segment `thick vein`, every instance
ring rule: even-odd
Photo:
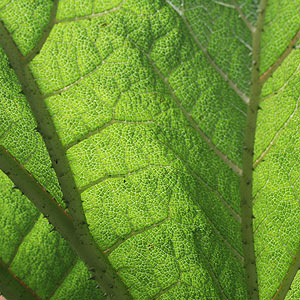
[[[291,53],[299,39],[300,39],[300,28],[299,30],[295,35],[294,37],[290,42],[287,48],[271,67],[260,76],[260,79],[261,83],[265,83],[272,75],[276,70],[282,63],[289,54]]]
[[[96,269],[95,276],[104,291],[111,295],[111,299],[132,299],[128,290],[104,255],[99,249],[88,228],[85,216],[82,208],[80,195],[77,189],[70,166],[67,160],[65,151],[62,145],[42,95],[31,72],[27,65],[21,62],[20,57],[22,57],[17,47],[12,40],[4,25],[0,22],[0,42],[14,70],[21,85],[38,125],[38,129],[42,135],[64,196],[64,200],[69,203],[69,208],[73,218],[71,220],[65,216],[64,212],[59,209],[56,201],[46,201],[47,205],[42,206],[40,199],[37,202],[38,195],[46,197],[36,186],[36,180],[31,185],[33,189],[27,193],[28,197],[40,210],[44,214],[51,214],[51,219],[57,229],[70,243],[89,267]],[[13,167],[15,178],[10,179],[19,179],[15,184],[25,190],[28,188],[23,182],[28,182],[28,174],[26,174],[13,158],[9,159],[9,154],[1,146],[1,167],[5,167],[9,169]],[[10,159],[11,165],[5,165]],[[34,197],[36,201],[32,201]]]
[[[293,118],[298,110],[298,100],[297,102],[294,110],[287,120],[285,121],[276,133],[273,138],[269,144],[259,157],[258,157],[253,165],[253,168],[256,168],[259,164],[265,157],[275,143],[277,139],[280,135]]]
[[[11,299],[33,300],[41,299],[35,293],[18,278],[14,275],[7,265],[6,265],[0,260],[0,290],[6,298]]]
[[[205,48],[201,43],[197,37],[188,21],[185,17],[184,15],[184,11],[180,10],[176,7],[174,5],[170,0],[166,0],[166,1],[172,8],[176,10],[176,11],[184,22],[188,29],[191,36],[195,42],[202,51],[208,60],[209,62],[213,67],[222,77],[237,94],[246,104],[249,104],[249,97],[242,92],[235,83],[230,80],[228,76],[214,61],[211,57],[208,52]]]
[[[242,238],[245,261],[244,263],[246,276],[248,300],[259,299],[257,278],[256,261],[254,249],[253,222],[253,197],[252,192],[253,170],[253,163],[254,147],[257,115],[262,86],[260,79],[259,80],[260,64],[261,36],[263,28],[265,12],[267,4],[267,0],[260,0],[259,12],[256,29],[253,35],[253,44],[251,77],[250,100],[247,112],[247,116],[243,156],[243,174],[240,183],[241,201],[242,223]]]
[[[7,152],[4,147],[0,146],[0,167],[3,171],[36,206],[44,215],[47,215],[49,222],[54,225],[59,233],[71,244],[78,254],[90,267],[95,269],[96,278],[107,282],[110,286],[117,285],[116,280],[116,275],[110,264],[104,254],[98,252],[93,246],[82,241],[76,234],[76,229],[73,224],[72,217],[65,212],[57,203],[53,197],[42,187],[30,173]],[[128,297],[124,297],[121,290],[117,296],[113,295],[112,299],[132,299]],[[101,286],[112,294],[111,288],[105,288],[105,284]]]

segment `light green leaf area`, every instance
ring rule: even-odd
[[[40,214],[36,208],[32,204],[19,190],[13,189],[14,185],[1,170],[0,175],[0,228],[1,235],[0,236],[0,259],[7,265],[13,258],[16,246],[21,243],[24,235],[30,230]]]
[[[173,10],[165,5],[157,3],[156,7],[148,2],[141,2],[137,6],[132,2],[124,2],[122,11],[110,14],[103,18],[93,18],[79,22],[62,23],[54,27],[40,54],[31,62],[31,68],[42,91],[49,96],[47,101],[63,143],[67,146],[112,120],[129,121],[149,121],[162,109],[151,99],[166,93],[171,94],[174,102],[181,106],[184,114],[196,122],[192,126],[201,131],[211,140],[213,144],[237,164],[241,163],[241,152],[240,145],[243,139],[243,128],[245,120],[245,105],[241,100],[209,63]],[[142,3],[146,6],[147,17],[138,15],[142,9]],[[170,82],[167,86],[163,83],[166,79]]]
[[[64,299],[73,300],[82,299],[87,300],[91,299],[100,300],[106,299],[105,295],[99,289],[97,285],[94,280],[88,280],[93,276],[88,271],[86,267],[82,261],[77,260],[72,267],[67,275],[61,283],[61,286],[57,288],[54,294],[51,298],[51,300],[59,300]]]
[[[57,1],[0,1],[0,17],[22,53],[26,55],[36,46],[48,24],[55,24],[42,48],[30,63],[29,67],[42,94],[67,156],[82,203],[83,210],[92,236],[136,300],[223,299],[245,300],[247,296],[245,270],[250,271],[250,265],[244,266],[241,232],[242,221],[240,206],[240,183],[247,105],[250,96],[253,103],[260,86],[253,86],[250,95],[251,71],[258,66],[258,61],[252,61],[252,47],[253,29],[258,13],[258,0],[150,0],[94,0],[59,0],[56,19],[49,22],[51,8]],[[278,58],[292,47],[299,29],[300,15],[300,1],[269,0],[266,8],[260,53],[262,82],[271,66],[279,67],[263,86],[257,123],[253,165],[254,173],[253,189],[255,254],[260,299],[274,299],[292,273],[288,271],[300,247],[299,220],[299,115],[300,50],[293,50],[280,66]],[[90,273],[68,244],[38,212],[5,175],[0,173],[0,243],[5,246],[0,249],[1,261],[42,299],[104,299],[94,281],[88,280]],[[0,142],[63,207],[62,194],[43,141],[17,79],[4,53],[0,49]],[[286,299],[299,299],[299,277],[297,273]],[[79,212],[72,211],[76,226],[85,224]],[[251,169],[244,171],[242,179],[251,184]],[[249,109],[248,121],[256,115]],[[252,146],[243,150],[251,152]]]
[[[257,12],[259,1],[260,0],[239,0],[211,1],[207,0],[200,3],[203,5],[199,5],[199,1],[195,0],[191,1],[179,0],[171,0],[170,3],[174,4],[175,7],[182,10],[188,9],[191,7],[201,7],[205,10],[208,4],[209,5],[213,5],[210,7],[217,6],[223,6],[223,8],[229,8],[233,10],[235,9],[235,4],[242,11],[246,18],[254,24],[257,18]],[[191,3],[195,4],[192,6],[189,4]]]
[[[10,266],[11,269],[14,274],[28,285],[39,295],[43,298],[47,297],[55,287],[59,280],[71,266],[76,256],[65,240],[62,239],[58,233],[54,232],[49,233],[52,227],[42,216],[39,217],[31,231],[27,234],[19,248],[17,253]]]
[[[34,176],[37,181],[51,193],[61,206],[65,205],[62,201],[62,194],[54,171],[51,167],[51,162],[43,140],[40,134],[36,129],[36,122],[32,114],[25,96],[22,94],[22,90],[14,71],[10,68],[7,58],[2,49],[0,49],[0,83],[1,87],[0,92],[0,143]]]
[[[88,0],[60,0],[59,2],[58,11],[56,17],[59,20],[82,17],[83,16],[88,16],[103,13],[111,9],[114,9],[124,1],[120,0],[96,0],[92,1]]]
[[[0,0],[0,18],[4,23],[18,47],[23,55],[27,55],[34,47],[37,43],[41,37],[44,30],[48,24],[50,16],[50,12],[53,5],[53,1],[49,0],[34,0],[36,1],[28,0],[14,1],[4,0]]]
[[[287,58],[282,65],[266,83],[263,92],[264,97],[260,105],[262,109],[258,114],[258,118],[256,138],[257,142],[254,178],[254,216],[254,232],[257,270],[261,299],[271,299],[280,285],[300,245],[299,223],[300,219],[299,202],[299,152],[299,132],[300,116],[298,103],[299,99],[299,82],[300,74],[299,70],[300,56],[299,50],[294,50]]]
[[[264,21],[264,32],[262,36],[261,61],[260,72],[263,73],[269,68],[284,51],[288,46],[290,42],[294,37],[299,30],[300,16],[300,5],[299,1],[295,1],[285,0],[281,1],[273,0],[268,0],[268,4],[266,9],[266,13]]]
[[[197,39],[172,7],[163,1],[126,1],[115,11],[103,16],[90,15],[75,21],[65,22],[55,25],[41,51],[29,65],[42,92],[62,142],[66,148],[68,158],[79,190],[82,196],[84,210],[91,232],[101,249],[106,250],[109,259],[136,299],[207,299],[212,298],[245,299],[245,286],[240,229],[239,202],[239,178],[230,167],[241,165],[241,149],[245,120],[245,104],[210,63],[199,47]],[[232,77],[249,63],[249,49],[239,40],[239,62],[231,62],[227,69]],[[232,26],[245,33],[244,25],[232,8],[226,8],[225,20],[232,19]],[[200,30],[201,24],[193,24]]]
[[[286,297],[285,300],[290,300],[299,299],[300,297],[300,272],[298,271],[295,277],[291,286],[291,288],[289,292],[288,292]]]
[[[78,295],[83,299],[103,299],[101,291],[96,288],[96,282],[87,278],[91,277],[82,261],[78,260],[76,255],[72,249],[62,237],[55,231],[49,231],[54,227],[47,222],[37,210],[33,204],[17,189],[13,188],[13,184],[3,172],[0,172],[1,185],[0,188],[0,209],[1,213],[0,218],[0,241],[1,245],[0,250],[0,261],[10,268],[14,275],[26,285],[30,287],[41,299],[79,299]]]

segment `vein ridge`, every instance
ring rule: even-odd
[[[1,295],[2,293],[8,298],[13,299],[34,300],[40,300],[40,297],[36,294],[23,282],[17,277],[15,275],[6,264],[4,264],[0,259],[0,281]]]
[[[15,185],[20,185],[23,190],[29,187],[29,182],[33,192],[27,192],[28,198],[45,214],[49,213],[49,219],[51,217],[58,230],[70,243],[76,250],[87,265],[96,269],[95,276],[104,291],[113,295],[120,300],[132,299],[128,289],[121,280],[118,275],[115,274],[112,266],[99,248],[92,236],[88,228],[81,203],[81,199],[62,145],[58,137],[55,127],[45,103],[42,95],[28,66],[21,63],[19,58],[21,54],[19,50],[12,40],[4,25],[0,22],[0,41],[5,52],[13,68],[32,111],[38,125],[38,130],[42,135],[52,162],[52,165],[58,178],[65,200],[69,202],[69,206],[72,218],[66,216],[64,211],[61,210],[51,196],[46,191],[46,198],[50,197],[50,201],[41,202],[38,195],[45,199],[44,191],[37,187],[36,182],[24,168],[23,170],[4,148],[0,146],[0,159],[1,167],[7,168],[7,175],[16,175],[12,180],[20,179]],[[23,185],[23,180],[28,181],[27,185]],[[39,200],[34,202],[34,197]],[[34,180],[33,184],[30,180]]]
[[[53,290],[48,297],[48,299],[52,299],[51,298],[56,292],[63,283],[64,281],[72,271],[76,264],[79,260],[78,257],[75,257],[73,261],[69,267],[63,275],[61,279],[57,284]]]
[[[98,13],[92,13],[91,15],[79,17],[70,18],[64,19],[60,19],[62,20],[57,19],[54,21],[56,24],[61,23],[65,23],[77,21],[83,20],[90,19],[98,17],[104,16],[110,13],[115,12],[121,9],[122,5],[127,1],[125,0],[123,2],[118,5],[118,6],[106,11]]]
[[[292,257],[292,261],[283,279],[280,283],[280,285],[273,296],[272,296],[271,300],[284,300],[296,275],[300,268],[300,249],[298,249],[297,253],[293,256]]]

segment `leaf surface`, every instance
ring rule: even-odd
[[[26,299],[24,293],[29,290],[32,299],[77,299],[81,297],[84,299],[104,299],[102,292],[95,288],[96,284],[93,280],[87,280],[92,276],[82,261],[78,259],[77,255],[64,239],[53,228],[30,201],[17,189],[15,189],[13,184],[4,173],[1,172],[1,183],[0,192],[1,196],[0,207],[1,211],[0,224],[1,235],[0,237],[1,245],[0,254],[2,267],[6,269],[14,276],[12,280],[21,285],[24,291],[20,291],[21,295],[19,299]],[[6,295],[6,290],[2,283],[5,279],[0,276],[1,290]]]
[[[295,266],[299,264],[299,219],[297,141],[298,123],[298,72],[299,50],[293,50],[299,37],[299,4],[295,1],[234,1],[167,0],[89,1],[79,0],[54,2],[43,0],[34,3],[30,2],[0,2],[0,17],[21,53],[19,66],[14,73],[4,52],[0,52],[1,64],[0,81],[5,83],[0,93],[1,143],[63,209],[70,203],[70,215],[78,236],[87,232],[93,239],[92,248],[108,260],[116,277],[120,277],[135,299],[247,299],[256,299],[258,291],[260,299],[283,299],[296,273]],[[4,247],[0,253],[5,265],[42,299],[62,299],[71,295],[85,299],[101,299],[101,294],[87,279],[87,269],[69,245],[57,232],[49,233],[50,226],[19,192],[4,190],[2,222]],[[295,299],[297,292],[297,276],[286,299]],[[56,152],[49,146],[53,140],[63,152]],[[39,112],[49,114],[50,118],[41,123]],[[25,215],[21,222],[18,216],[10,213],[14,209]],[[32,97],[47,106],[32,104]],[[51,122],[49,134],[42,128]],[[31,82],[33,89],[25,88],[25,82]],[[256,122],[258,103],[262,109]],[[31,274],[29,270],[34,265],[37,272]],[[21,13],[17,23],[13,18]],[[11,182],[3,175],[3,182]],[[72,194],[66,193],[68,184]],[[21,67],[30,71],[22,73]],[[88,243],[85,235],[81,241]],[[255,282],[257,271],[258,289]]]

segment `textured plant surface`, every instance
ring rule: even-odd
[[[263,299],[300,299],[300,212],[298,195],[300,191],[300,113],[298,105],[300,94],[300,52],[298,45],[300,34],[300,0],[290,0],[27,0],[0,0],[0,172],[0,290],[7,299],[96,300],[150,299],[171,300],[226,299],[230,300]]]

